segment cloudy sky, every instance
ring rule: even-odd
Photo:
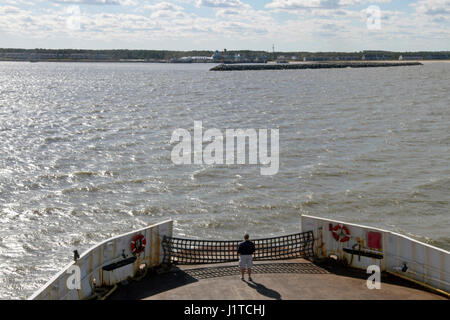
[[[371,49],[405,51],[432,50],[450,50],[450,0],[177,0],[0,0],[0,47],[29,48],[67,48],[110,49],[114,48],[187,50],[196,49],[237,49],[270,50],[274,43],[276,51],[358,51]]]

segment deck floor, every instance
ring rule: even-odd
[[[248,281],[247,274],[244,282],[240,278],[240,273],[237,263],[193,266],[181,266],[173,268],[170,272],[162,274],[151,274],[139,282],[133,282],[126,285],[121,285],[108,299],[128,299],[137,300],[141,299],[164,300],[262,300],[266,299],[283,300],[388,300],[402,300],[419,299],[423,300],[446,299],[445,297],[423,290],[409,282],[390,275],[383,274],[381,280],[381,290],[369,290],[366,285],[368,275],[362,270],[344,270],[337,268],[325,269],[307,260],[297,259],[272,262],[255,262],[252,274],[253,281]]]

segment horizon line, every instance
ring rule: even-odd
[[[402,51],[394,50],[372,49],[368,49],[352,51],[303,51],[299,50],[287,51],[270,51],[266,50],[246,49],[228,49],[226,48],[218,50],[219,49],[194,49],[184,50],[178,49],[174,50],[168,49],[130,49],[126,48],[104,49],[97,49],[75,48],[31,48],[9,47],[1,47],[0,50],[73,50],[96,51],[120,51],[118,50],[127,51],[161,51],[182,52],[205,51],[223,51],[224,49],[228,51],[240,51],[261,52],[265,52],[290,53],[294,52],[301,53],[301,52],[308,53],[350,53],[373,52],[386,52],[397,53],[412,52],[410,53],[419,52],[450,52],[450,49],[444,50],[413,50],[415,51],[407,50]]]

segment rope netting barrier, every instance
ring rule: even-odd
[[[166,263],[180,264],[208,264],[238,261],[239,257],[237,250],[239,244],[243,240],[232,240],[228,241],[187,239],[165,236],[162,242]],[[253,255],[253,261],[281,260],[312,257],[314,253],[313,249],[314,241],[313,231],[306,232],[276,237],[251,240],[255,245],[256,252]]]

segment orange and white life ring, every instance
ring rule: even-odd
[[[131,244],[131,250],[133,254],[138,254],[145,250],[146,242],[144,235],[140,234],[138,234],[132,239]]]
[[[333,227],[333,226],[331,223],[329,226],[329,230],[331,231],[333,236],[336,241],[341,242],[346,242],[350,240],[350,232],[347,226],[338,224],[337,225]]]

